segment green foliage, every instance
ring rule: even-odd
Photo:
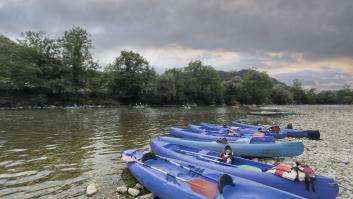
[[[264,72],[259,72],[254,70],[250,70],[248,71],[247,71],[244,77],[243,82],[244,86],[248,93],[248,97],[247,102],[251,104],[260,104],[269,103],[273,84],[271,80],[268,75]]]
[[[302,88],[302,86],[301,82],[297,79],[295,79],[294,81],[293,79],[293,82],[292,86],[290,90],[293,94],[293,98],[295,103],[298,104],[306,104],[307,102],[307,100],[305,92]]]
[[[201,61],[197,60],[189,63],[187,67],[184,68],[185,78],[185,84],[187,85],[185,88],[185,92],[189,100],[198,104],[214,104],[218,103],[218,104],[222,102],[222,92],[223,92],[220,79],[215,69],[212,66],[204,65]]]
[[[176,88],[176,81],[174,75],[175,74],[168,72],[170,73],[165,73],[159,76],[158,76],[156,85],[156,92],[154,97],[155,99],[155,103],[160,104],[172,104],[176,102],[177,89]]]
[[[71,30],[65,31],[64,36],[59,39],[59,43],[62,53],[62,61],[64,65],[70,68],[73,88],[76,91],[84,87],[86,81],[85,76],[86,70],[94,65],[90,51],[89,51],[92,47],[92,43],[89,35],[87,31],[78,26],[74,26]]]
[[[282,85],[278,84],[276,84],[272,89],[271,99],[274,104],[281,104],[281,105],[285,104],[289,104],[293,103],[293,94],[286,88]]]
[[[317,94],[317,102],[321,104],[333,104],[337,103],[337,96],[336,92],[332,91],[323,91]]]
[[[117,57],[113,64],[109,65],[110,72],[112,76],[111,81],[109,84],[109,91],[112,97],[118,100],[129,101],[134,101],[136,102],[141,101],[144,95],[150,95],[150,92],[154,92],[149,88],[153,85],[151,82],[155,80],[156,75],[154,70],[150,67],[148,62],[140,54],[130,51],[122,51],[119,57]]]
[[[305,92],[307,100],[307,103],[310,104],[315,104],[317,103],[315,89],[312,88],[306,91]]]
[[[246,103],[246,101],[248,98],[248,94],[243,84],[243,81],[241,77],[234,74],[236,76],[230,77],[229,78],[229,79],[222,82],[222,85],[224,89],[224,100],[227,105],[235,105],[241,103]]]
[[[255,70],[246,70],[226,72],[222,71],[216,71],[212,66],[204,64],[200,60],[192,61],[186,66],[180,69],[175,68],[168,70],[161,74],[157,74],[144,57],[134,51],[122,51],[110,66],[103,71],[98,63],[93,60],[91,54],[92,42],[87,31],[75,25],[71,30],[66,31],[62,37],[56,38],[51,38],[44,32],[35,32],[29,31],[21,34],[21,38],[15,42],[0,34],[0,106],[13,106],[34,105],[41,106],[53,104],[58,105],[89,104],[112,104],[125,103],[134,104],[140,102],[160,105],[193,103],[209,105],[225,103],[229,105],[238,104],[264,104],[268,103],[281,104],[317,104],[353,104],[353,91],[349,86],[345,86],[341,89],[336,91],[322,91],[317,93],[315,89],[303,89],[300,80],[294,80],[292,85],[288,86],[270,77],[264,72],[259,72]]]

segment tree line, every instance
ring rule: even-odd
[[[15,42],[0,34],[0,106],[12,107],[17,106],[76,105],[111,105],[140,103],[158,105],[183,104],[198,104],[202,105],[221,104],[233,105],[238,104],[353,104],[353,91],[348,85],[339,90],[329,90],[318,92],[314,89],[304,89],[298,80],[294,80],[292,85],[288,86],[272,78],[267,73],[253,70],[230,71],[232,72],[216,71],[212,66],[204,64],[201,60],[193,60],[183,67],[170,69],[161,74],[157,74],[146,59],[136,52],[130,51],[122,51],[107,67],[102,67],[93,59],[91,54],[92,42],[89,33],[80,27],[74,26],[73,28],[64,32],[63,36],[56,38],[49,37],[46,33],[29,31],[21,34],[21,38]]]

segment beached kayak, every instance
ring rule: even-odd
[[[285,133],[290,137],[297,137],[301,138],[302,137],[306,137],[310,139],[320,139],[320,132],[317,130],[310,130],[292,129],[280,127],[280,133]],[[232,126],[234,126],[246,128],[250,128],[257,129],[262,128],[262,131],[268,131],[269,126],[259,125],[250,124],[244,123],[237,121],[233,121],[232,124]]]
[[[239,177],[233,177],[214,170],[203,168],[192,168],[184,166],[186,164],[181,164],[174,161],[174,160],[156,156],[152,152],[143,154],[142,152],[134,150],[128,150],[123,152],[122,159],[127,162],[129,170],[136,179],[145,187],[155,195],[162,199],[175,199],[186,198],[203,199],[207,198],[212,199],[226,199],[241,198],[264,199],[282,199],[284,198],[297,199],[302,197],[252,181]]]
[[[200,131],[196,132],[189,129],[179,128],[175,127],[171,127],[170,129],[169,127],[169,133],[174,136],[177,137],[194,139],[213,140],[217,140],[221,138],[225,138],[229,141],[245,140],[249,140],[250,143],[258,143],[271,142],[271,143],[275,141],[274,137],[270,136],[258,137],[253,137],[250,135],[246,136],[239,136],[229,135],[225,133],[215,132]]]
[[[192,140],[180,138],[170,137],[165,136],[160,136],[158,139],[162,141],[178,144],[195,147],[208,150],[219,152],[223,150],[225,146],[229,145],[232,149],[235,155],[239,156],[252,157],[291,157],[301,155],[304,151],[304,146],[302,142],[281,142],[250,144],[247,142],[239,141],[229,142],[225,144],[223,143],[219,143],[215,141],[199,140]]]
[[[295,115],[295,113],[293,112],[282,112],[266,111],[261,111],[259,112],[251,112],[247,113],[250,115],[265,116],[284,116]]]
[[[183,145],[166,142],[156,139],[152,139],[150,142],[151,149],[155,154],[184,162],[190,163],[196,166],[216,170],[230,175],[244,178],[261,183],[265,185],[269,186],[307,198],[314,198],[320,199],[324,198],[328,199],[332,199],[336,198],[339,189],[336,181],[330,178],[320,176],[316,176],[312,183],[308,188],[304,181],[295,180],[291,180],[281,177],[269,172],[265,172],[274,168],[274,165],[270,165],[245,159],[239,157],[233,156],[231,163],[225,163],[219,157],[220,153]]]
[[[259,132],[259,129],[250,128],[242,127],[233,127],[231,126],[229,127],[222,125],[213,124],[202,122],[198,125],[188,125],[188,129],[190,129],[194,131],[201,131],[216,132],[220,132],[225,133],[230,131],[228,130],[233,130],[238,133],[239,133],[244,136],[250,136],[258,132]],[[265,131],[260,131],[260,132],[264,133],[265,136],[271,136],[277,139],[281,139],[286,137],[288,135],[284,132],[274,133],[273,132]]]

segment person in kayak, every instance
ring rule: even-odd
[[[220,155],[220,159],[221,158],[223,162],[230,164],[232,162],[232,158],[233,154],[231,147],[227,145]]]

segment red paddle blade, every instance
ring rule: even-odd
[[[193,191],[205,196],[209,198],[214,198],[216,193],[216,190],[217,188],[215,184],[198,178],[194,178],[187,181],[187,182],[190,186]]]
[[[121,159],[126,162],[133,162],[137,161],[137,160],[129,156],[127,156],[123,155]]]

